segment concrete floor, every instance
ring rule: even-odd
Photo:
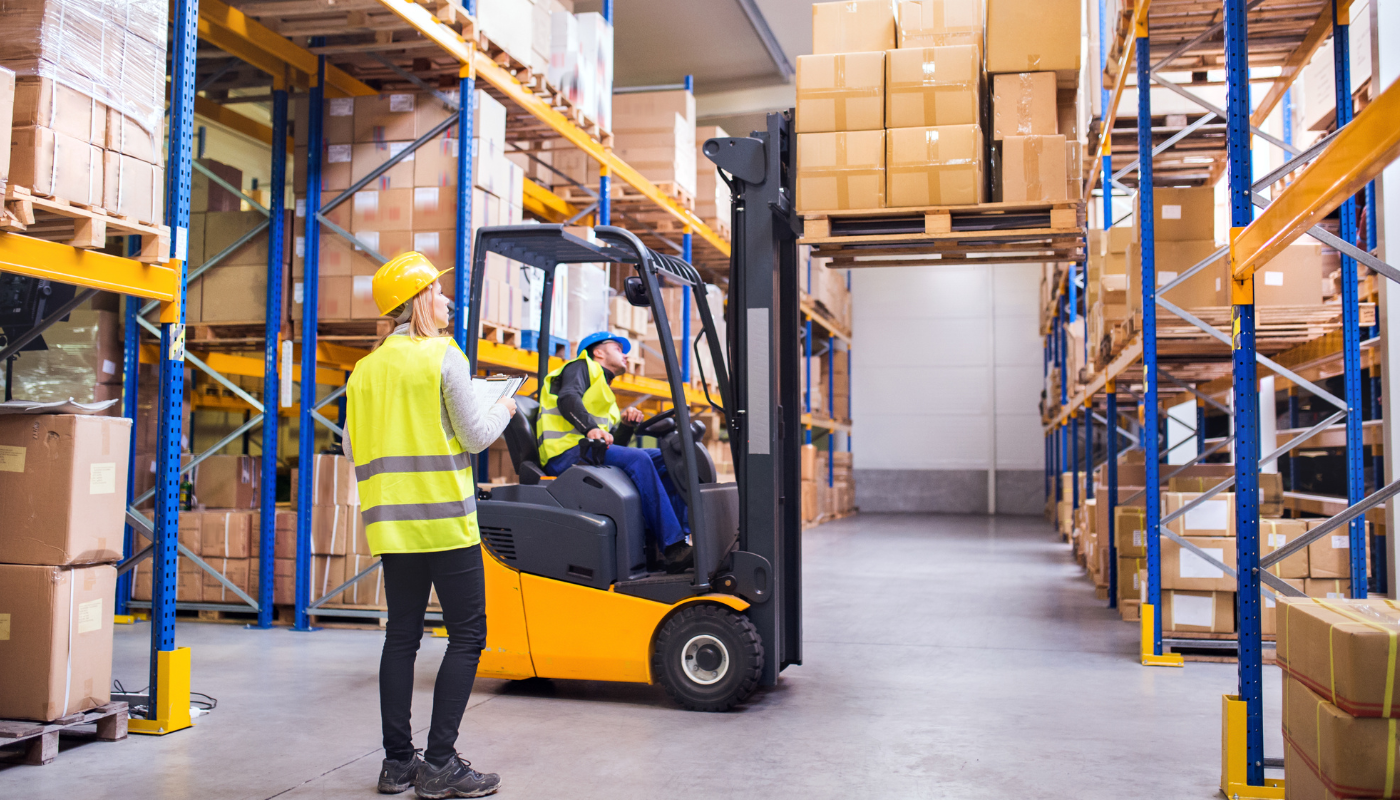
[[[1220,695],[1234,690],[1237,669],[1231,664],[1191,663],[1184,669],[1145,669],[1135,659],[1137,629],[1106,610],[1058,537],[1038,518],[862,514],[805,533],[805,665],[787,669],[776,688],[758,693],[744,709],[721,715],[678,710],[658,687],[567,682],[525,687],[498,681],[479,681],[457,746],[477,767],[503,775],[502,798],[847,798],[1118,798],[1136,796],[1207,798],[1218,796]],[[45,767],[18,766],[12,751],[0,750],[0,798],[61,798],[324,798],[371,797],[381,756],[375,670],[382,637],[375,631],[327,630],[309,634],[190,622],[179,627],[178,642],[193,648],[195,690],[218,697],[219,706],[193,729],[167,737],[78,744]],[[114,675],[130,688],[146,683],[148,627],[122,627],[117,637]],[[415,723],[422,744],[442,640],[428,639],[419,658]],[[1267,753],[1280,756],[1278,671],[1266,667]]]

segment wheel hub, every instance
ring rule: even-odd
[[[727,674],[730,660],[726,646],[715,637],[707,634],[702,634],[691,638],[686,644],[681,653],[681,665],[683,673],[693,682],[703,685],[710,685],[719,681]]]

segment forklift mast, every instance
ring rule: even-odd
[[[733,403],[727,416],[740,500],[740,549],[760,555],[772,565],[776,587],[770,601],[750,609],[749,614],[768,649],[761,683],[772,686],[783,667],[802,662],[800,489],[801,403],[799,376],[800,325],[797,244],[803,226],[795,211],[796,142],[792,110],[767,115],[766,129],[744,137],[713,138],[704,142],[703,153],[718,166],[732,193],[732,243],[727,318]]]

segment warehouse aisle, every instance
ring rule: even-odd
[[[1038,518],[866,514],[816,528],[805,533],[806,664],[786,671],[779,687],[760,694],[741,712],[713,716],[677,710],[657,687],[558,682],[536,686],[480,681],[458,746],[478,767],[503,774],[502,798],[667,798],[693,795],[696,785],[713,797],[1122,798],[1150,784],[1156,797],[1215,798],[1219,766],[1219,696],[1235,686],[1235,665],[1190,663],[1185,670],[1143,669],[1134,660],[1136,629],[1105,609],[1057,536]],[[45,768],[17,766],[11,751],[0,751],[0,796],[31,798],[85,797],[314,798],[371,797],[379,763],[376,667],[381,637],[376,631],[328,630],[307,634],[192,623],[179,627],[179,642],[194,648],[195,689],[218,697],[220,706],[195,729],[166,738],[80,745]],[[118,631],[115,675],[129,686],[143,686],[148,628],[140,625]],[[415,726],[425,729],[434,673],[444,641],[428,639],[419,671]],[[1268,753],[1278,755],[1278,670],[1266,666]]]

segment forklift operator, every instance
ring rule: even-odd
[[[662,554],[666,572],[678,573],[693,566],[693,549],[684,541],[688,530],[686,505],[672,482],[659,449],[627,447],[636,424],[642,421],[643,413],[635,407],[620,411],[610,385],[616,376],[626,371],[630,341],[605,331],[589,335],[580,342],[577,357],[548,374],[541,389],[537,436],[545,473],[556,477],[584,458],[581,446],[585,439],[603,441],[606,448],[602,463],[622,470],[634,484],[640,495],[646,527]]]

